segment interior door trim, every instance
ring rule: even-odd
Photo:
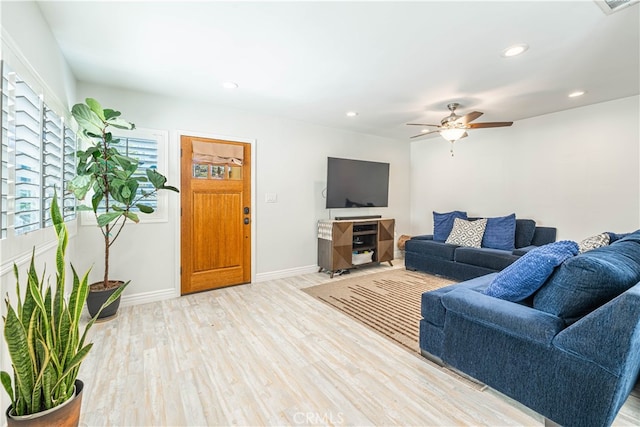
[[[232,141],[251,144],[251,203],[252,207],[251,220],[251,283],[256,283],[256,251],[257,253],[256,238],[257,233],[256,224],[257,215],[256,180],[257,175],[256,158],[256,147],[257,143],[256,139],[204,132],[183,130],[175,130],[172,137],[175,155],[172,161],[176,165],[178,173],[178,183],[181,179],[180,157],[181,137],[186,136]],[[177,220],[174,225],[174,232],[176,244],[175,253],[175,259],[178,266],[175,270],[176,274],[174,278],[174,287],[176,296],[181,296],[181,280],[180,273],[181,251],[180,249],[181,243],[180,231],[181,227],[181,217],[180,213],[181,203],[179,200],[175,209],[174,216]]]

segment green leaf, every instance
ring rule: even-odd
[[[136,206],[141,212],[146,214],[150,214],[154,212],[154,209],[150,206],[142,204],[136,204]]]
[[[117,111],[110,109],[106,109],[105,107],[104,112],[105,118],[108,120],[119,116],[122,114],[118,111]]]
[[[122,119],[118,117],[114,117],[107,120],[108,125],[112,126],[119,129],[131,130],[135,129],[135,125],[134,124]]]
[[[116,220],[121,216],[122,216],[123,212],[108,212],[98,216],[97,221],[99,227],[104,227],[110,223]]]
[[[99,116],[94,112],[86,104],[77,104],[72,107],[72,114],[78,124],[85,133],[89,136],[100,137],[103,131],[103,124]]]
[[[0,374],[0,379],[5,390],[9,396],[13,404],[14,400],[15,402],[14,396],[11,379],[10,375],[5,371],[1,371]]]
[[[99,103],[99,102],[92,98],[87,98],[85,101],[86,103],[93,112],[103,121],[105,121],[105,115],[102,107]]]
[[[179,193],[179,191],[176,187],[170,186],[165,186],[167,185],[163,186],[162,185],[161,189],[173,191],[177,193]]]
[[[124,214],[126,217],[136,223],[140,222],[139,221],[139,218],[135,213],[128,211],[127,210]]]
[[[94,181],[94,177],[90,175],[82,175],[78,174],[68,183],[67,188],[69,191],[73,192],[74,196],[79,200],[84,200],[85,197],[88,191],[93,185]]]
[[[165,184],[167,180],[167,178],[163,175],[158,172],[154,169],[148,168],[147,170],[146,168],[146,173],[147,177],[154,187],[154,188],[158,189],[162,188]]]

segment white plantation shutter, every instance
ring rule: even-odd
[[[15,131],[15,207],[14,228],[16,234],[21,234],[41,228],[41,208],[42,204],[41,195],[41,172],[42,158],[41,131],[42,110],[40,97],[30,88],[28,84],[20,79],[17,75],[13,74],[15,78],[15,108],[13,112]],[[9,123],[11,123],[11,109],[9,115]]]
[[[76,164],[77,136],[75,132],[70,128],[66,127],[64,128],[63,159],[63,177],[65,188],[66,190],[66,183],[71,181],[75,175],[76,169]],[[65,191],[63,194],[63,204],[62,202],[64,220],[67,221],[75,219],[76,215],[76,198],[72,192]]]
[[[2,108],[1,123],[1,134],[0,157],[1,169],[0,174],[1,188],[0,211],[0,238],[6,238],[7,234],[8,220],[8,205],[9,183],[9,125],[8,121],[9,115],[9,82],[8,77],[4,72],[6,69],[3,62],[1,63],[2,73],[2,96],[0,100]]]
[[[52,225],[50,209],[54,195],[57,193],[58,199],[58,205],[61,206],[63,191],[63,161],[64,157],[63,146],[63,122],[61,118],[45,105],[44,107],[43,134],[43,152],[42,175],[43,225],[46,227]]]

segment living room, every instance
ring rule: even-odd
[[[578,240],[603,231],[628,232],[640,228],[640,103],[637,78],[625,94],[614,93],[606,101],[569,106],[550,113],[516,120],[510,128],[478,130],[455,144],[455,156],[449,155],[450,144],[439,137],[409,141],[413,129],[403,129],[405,137],[399,138],[329,126],[302,119],[231,107],[235,93],[221,92],[214,101],[121,88],[106,70],[102,79],[87,81],[70,69],[43,11],[48,9],[48,19],[52,19],[54,5],[10,1],[1,5],[3,48],[1,57],[50,93],[64,111],[89,96],[97,99],[105,106],[118,109],[141,128],[165,130],[169,133],[166,174],[172,184],[180,181],[178,135],[191,132],[204,136],[229,137],[252,143],[255,150],[252,280],[254,284],[316,272],[316,221],[338,215],[379,214],[396,220],[396,235],[428,233],[432,228],[431,212],[461,209],[477,215],[498,216],[515,212],[518,217],[533,218],[541,225],[552,225],[558,228],[558,239]],[[124,306],[171,299],[179,296],[180,198],[168,195],[168,221],[140,224],[124,236],[113,262],[113,275],[125,275],[134,283],[123,296]],[[323,191],[326,181],[326,158],[330,156],[390,162],[389,207],[334,211],[325,210]],[[9,243],[2,241],[2,292],[13,289],[12,262],[23,268],[34,245],[41,263],[53,264],[52,230],[41,230]],[[100,249],[93,249],[99,232],[89,225],[72,221],[69,255],[76,268],[100,270]],[[638,5],[606,17],[593,2],[586,2],[595,14],[584,12],[592,19],[612,20],[635,14],[631,34],[635,34],[636,49],[622,54],[638,71]],[[492,96],[492,88],[471,93],[445,92],[421,103],[440,102],[441,114],[432,113],[432,120],[446,116],[446,103],[453,97],[479,98]],[[591,58],[591,64],[609,71],[615,80],[619,64],[600,64],[598,58]],[[505,70],[495,73],[514,89],[528,82],[510,81]],[[421,110],[400,120],[394,126],[407,128],[403,123],[420,119]],[[552,89],[529,87],[527,92],[532,99]],[[139,241],[149,242],[150,249],[141,254],[132,243]],[[495,112],[485,110],[488,120],[513,120],[508,116],[497,116]],[[132,270],[126,262],[133,257],[138,264],[154,267]],[[277,203],[266,203],[266,193],[277,193]],[[557,63],[558,73],[578,72]],[[98,48],[94,56],[85,60],[100,62],[100,53]],[[606,91],[607,87],[585,88],[589,92]],[[447,33],[433,43],[446,43]],[[165,82],[179,88],[182,82]],[[2,366],[6,369],[7,359],[3,353]],[[496,52],[497,61],[507,61]],[[536,55],[533,42],[529,54]],[[557,103],[574,102],[557,99]],[[91,26],[90,20],[81,24]]]

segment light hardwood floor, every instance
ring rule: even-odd
[[[220,426],[307,425],[523,426],[542,426],[542,417],[489,388],[483,390],[380,336],[334,309],[314,299],[298,289],[331,280],[323,272],[200,293],[155,303],[122,308],[117,319],[96,325],[92,331],[94,347],[81,369],[80,378],[85,382],[81,426]],[[632,395],[616,420],[615,425],[640,425],[640,398]],[[383,265],[357,270],[336,280],[393,268]]]

